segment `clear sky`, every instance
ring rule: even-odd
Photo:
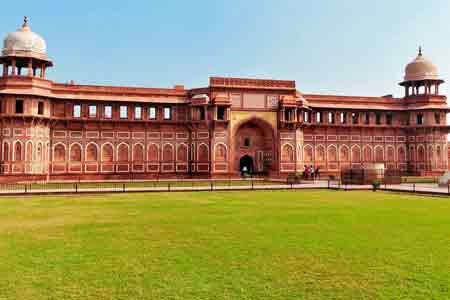
[[[97,0],[57,1],[42,0],[38,1],[4,1],[0,14],[0,33],[4,35],[20,26],[24,15],[29,16],[31,29],[46,38],[49,54],[56,64],[48,77],[62,83],[73,79],[76,83],[157,87],[170,87],[176,84],[183,84],[187,87],[207,86],[209,76],[252,77],[296,80],[298,89],[305,93],[315,93],[378,96],[393,93],[399,97],[404,93],[396,84],[402,80],[404,66],[416,56],[419,44],[423,46],[424,54],[439,66],[441,77],[450,81],[450,0],[380,0],[376,1],[354,0],[334,1],[270,0],[184,1],[180,0],[102,1]]]

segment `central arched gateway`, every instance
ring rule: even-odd
[[[277,168],[276,142],[274,130],[270,124],[263,120],[258,118],[252,118],[239,124],[234,132],[234,171],[242,173],[244,165],[247,172],[254,173],[270,173],[276,170]]]

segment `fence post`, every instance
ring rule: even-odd
[[[448,194],[450,197],[450,185],[448,185]]]
[[[79,192],[78,191],[78,185],[79,184],[75,183],[75,193]]]
[[[171,187],[170,182],[168,182],[168,190],[170,193],[170,189]]]
[[[122,191],[125,192],[125,183],[123,183],[122,187]]]
[[[26,194],[27,192],[27,184],[24,184],[24,190]]]
[[[328,179],[328,184],[327,188],[330,189],[330,179]]]
[[[254,189],[254,185],[253,178],[251,179],[252,181],[251,180],[252,191]]]
[[[415,186],[417,184],[413,183],[413,191],[414,193],[416,189]]]
[[[210,191],[213,191],[213,181],[210,181]]]

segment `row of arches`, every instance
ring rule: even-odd
[[[23,142],[18,140],[11,143],[4,141],[1,148],[3,161],[47,161],[49,157],[49,142],[41,142],[43,141],[35,142],[31,141]]]
[[[442,157],[442,149],[440,145],[429,145],[427,151],[425,145],[410,145],[408,154],[405,144],[396,147],[392,145],[385,146],[379,145],[376,146],[366,145],[362,147],[358,145],[349,146],[345,145],[330,145],[326,147],[323,145],[307,145],[303,146],[299,146],[297,153],[297,159],[300,161],[311,162],[315,161],[320,162],[326,161],[335,162],[339,161],[344,162],[364,162],[406,162],[409,156],[409,161],[423,161],[427,160],[434,161],[439,161]],[[293,162],[295,157],[294,150],[294,146],[290,144],[284,144],[281,148],[281,160],[285,162]]]
[[[67,146],[63,143],[56,143],[53,147],[53,162],[69,161],[78,162],[84,161],[89,162],[127,162],[132,161],[137,162],[154,161],[173,162],[171,161],[187,162],[189,155],[189,148],[186,143],[182,143],[175,145],[168,143],[161,145],[151,143],[146,146],[141,143],[137,143],[130,146],[128,143],[121,143],[117,145],[108,142],[101,145],[91,142],[84,146],[79,143],[73,143]],[[209,146],[203,143],[197,146],[196,160],[200,162],[209,162]],[[195,156],[194,145],[191,145],[191,160]]]

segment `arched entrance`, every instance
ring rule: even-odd
[[[248,155],[243,155],[245,156],[241,157],[239,166],[241,173],[247,173],[251,174],[254,173],[253,159],[252,157]]]
[[[241,173],[245,165],[249,173],[269,173],[276,170],[277,166],[276,162],[277,158],[276,151],[276,142],[274,130],[270,124],[263,120],[258,118],[252,118],[239,124],[233,134],[234,152],[234,171]]]

